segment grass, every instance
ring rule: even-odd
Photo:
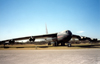
[[[92,44],[86,43],[84,44],[72,44],[72,47],[62,46],[54,46],[50,45],[48,46],[47,44],[43,45],[39,45],[29,44],[24,44],[20,45],[22,44],[14,45],[7,45],[6,44],[5,49],[3,45],[0,45],[0,50],[60,50],[73,49],[89,49],[93,48],[91,49],[95,48],[99,48],[100,50],[100,44],[99,43],[97,44]]]

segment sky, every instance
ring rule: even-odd
[[[96,38],[100,39],[100,0],[0,0],[0,40],[2,40],[14,38],[29,36],[39,35],[46,34],[46,29],[45,24],[47,24],[48,33],[55,33],[66,30],[70,30],[73,34],[84,36],[90,37],[92,38]]]

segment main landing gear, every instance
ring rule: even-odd
[[[67,46],[70,47],[71,47],[71,43],[67,43]],[[62,41],[61,46],[65,46],[65,43],[63,42]]]
[[[60,43],[56,42],[52,45],[55,46],[59,46],[59,44]],[[70,47],[71,47],[71,43],[67,43],[67,46]],[[61,46],[65,46],[65,45],[64,41],[62,44],[61,42]],[[49,42],[48,45],[50,44]]]
[[[48,45],[51,45],[51,42],[49,42]]]
[[[65,42],[63,42],[62,41],[61,46],[65,46]]]
[[[52,45],[54,46],[58,46],[59,44],[60,43],[56,42]]]

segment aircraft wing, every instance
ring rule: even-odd
[[[1,41],[2,42],[4,42],[12,40],[21,40],[28,39],[32,37],[36,38],[34,39],[40,38],[44,38],[53,37],[57,37],[57,33],[54,33],[50,34],[46,34],[42,35],[30,36],[22,37],[9,39]]]
[[[73,38],[80,38],[80,36],[78,35],[73,34],[72,37]]]
[[[72,38],[78,38],[80,40],[91,40],[91,38],[89,37],[76,35],[74,34],[73,33]]]

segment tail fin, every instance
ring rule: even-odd
[[[45,23],[46,29],[46,34],[48,34],[47,25]]]

